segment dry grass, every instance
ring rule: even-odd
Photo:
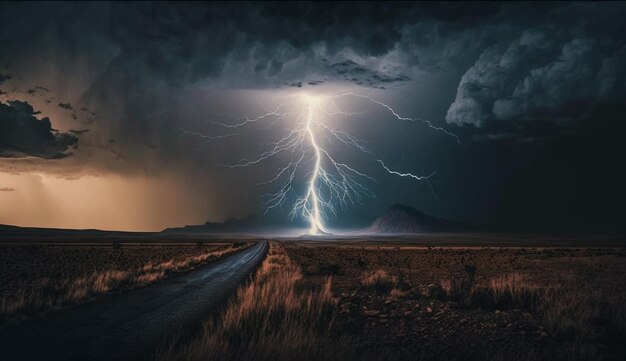
[[[564,351],[570,360],[587,360],[598,359],[597,355],[602,353],[599,345],[609,346],[616,349],[621,349],[622,354],[626,354],[626,350],[623,341],[626,336],[626,299],[617,294],[609,294],[587,287],[570,287],[558,285],[547,289],[539,303],[539,311],[545,323],[548,332],[557,339],[564,342]]]
[[[130,289],[143,286],[162,279],[173,273],[181,272],[193,269],[199,265],[237,251],[245,245],[238,245],[237,247],[225,246],[199,250],[201,254],[183,257],[173,257],[165,261],[158,262],[152,261],[133,267],[95,270],[86,275],[73,274],[63,279],[46,277],[39,278],[30,283],[18,288],[14,291],[0,299],[0,323],[10,321],[18,315],[25,316],[65,307],[74,304],[81,303],[110,292]]]
[[[580,287],[570,280],[564,284],[550,284],[541,286],[529,281],[527,276],[517,273],[512,273],[490,278],[486,284],[476,283],[470,289],[469,294],[463,292],[462,281],[445,279],[439,283],[447,298],[458,300],[466,300],[466,306],[490,309],[524,309],[539,315],[544,324],[549,335],[563,342],[560,354],[568,360],[591,360],[598,359],[601,353],[598,345],[607,345],[615,349],[623,348],[622,339],[626,334],[626,299],[618,295],[611,295],[587,286]]]
[[[332,279],[328,276],[319,290],[303,290],[301,286],[302,274],[300,268],[292,262],[280,246],[271,244],[269,254],[258,270],[253,280],[241,288],[218,317],[206,321],[203,334],[189,344],[177,349],[173,346],[160,356],[161,360],[289,360],[297,359],[304,360],[332,359],[339,346],[330,342],[327,336],[333,321],[336,304],[333,300],[331,292]]]
[[[452,359],[553,360],[622,360],[626,354],[626,278],[626,248],[482,248],[464,249],[442,248],[397,248],[369,245],[332,246],[321,244],[313,246],[294,245],[287,247],[290,257],[305,268],[314,268],[321,264],[333,264],[341,270],[334,278],[335,291],[342,296],[339,306],[340,312],[334,324],[336,334],[352,334],[359,343],[370,345],[373,353],[390,346],[395,352],[410,351],[417,355],[424,350],[427,359]],[[385,318],[363,317],[363,309],[378,310]],[[306,275],[311,280],[319,279],[319,274]]]
[[[528,281],[526,276],[518,273],[510,273],[491,278],[488,282],[486,286],[478,285],[472,287],[470,297],[470,302],[472,306],[495,309],[535,309],[544,293],[543,289]]]
[[[398,278],[389,274],[388,272],[382,269],[378,269],[373,271],[366,271],[361,274],[361,285],[366,288],[371,289],[379,293],[387,293],[393,290],[398,284]]]

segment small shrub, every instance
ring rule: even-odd
[[[532,309],[536,307],[540,299],[542,293],[542,289],[532,284],[526,280],[524,276],[517,273],[503,275],[493,278],[488,281],[487,285],[482,287],[478,286],[473,288],[471,292],[470,301],[471,305],[485,308],[512,309]]]
[[[366,288],[372,289],[378,293],[387,293],[391,291],[398,283],[397,277],[391,276],[385,270],[380,269],[373,271],[367,271],[362,273],[361,278],[361,284]]]
[[[402,298],[406,296],[407,296],[408,292],[402,290],[394,287],[390,292],[390,295],[395,298]]]
[[[465,273],[461,279],[457,279],[451,280],[447,279],[441,280],[439,284],[441,297],[435,297],[438,298],[446,298],[458,302],[463,305],[471,305],[471,300],[472,292],[475,286],[475,281],[476,267],[473,265],[465,265],[464,269]]]

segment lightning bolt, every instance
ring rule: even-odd
[[[386,163],[367,148],[363,142],[348,132],[334,128],[324,121],[325,118],[336,116],[350,117],[364,113],[345,112],[336,104],[335,100],[344,97],[355,97],[368,101],[385,109],[395,118],[402,121],[421,121],[432,129],[453,137],[460,143],[459,137],[443,128],[435,126],[428,120],[411,118],[399,115],[391,106],[369,96],[350,92],[318,97],[304,93],[290,97],[291,103],[279,105],[273,110],[254,118],[227,116],[234,119],[234,123],[225,123],[212,121],[206,122],[227,129],[238,129],[271,119],[270,128],[281,121],[289,121],[286,134],[275,142],[266,144],[266,150],[249,159],[243,159],[233,164],[223,164],[218,166],[234,169],[254,166],[271,159],[287,159],[283,166],[276,170],[271,178],[257,184],[261,185],[276,184],[277,191],[263,194],[263,201],[266,213],[287,203],[289,199],[295,198],[289,210],[289,219],[302,218],[309,223],[309,234],[327,234],[326,221],[330,215],[337,216],[339,212],[349,207],[361,205],[364,197],[375,197],[374,193],[365,185],[364,181],[376,182],[375,178],[347,164],[338,161],[324,145],[323,139],[340,144],[366,156],[381,167],[388,174],[426,182],[437,173],[421,175],[391,169]],[[194,136],[205,141],[216,141],[236,136],[241,133],[229,133],[211,136],[180,128],[181,136]],[[302,196],[298,189],[303,179],[306,186]],[[333,111],[325,110],[325,104],[334,107]]]
[[[309,100],[307,116],[306,131],[310,139],[310,143],[314,150],[315,158],[315,163],[312,175],[309,184],[306,197],[305,198],[309,207],[306,207],[307,218],[309,219],[310,227],[309,233],[312,234],[325,233],[320,210],[320,199],[317,193],[317,183],[320,172],[321,164],[321,150],[316,140],[314,131],[312,129],[314,100]]]
[[[367,95],[359,94],[350,92],[346,92],[341,94],[335,95],[336,98],[350,96],[363,99],[378,105],[385,108],[395,117],[399,120],[412,122],[419,121],[423,122],[430,128],[443,133],[456,139],[458,144],[462,144],[459,137],[455,134],[450,132],[443,128],[433,125],[431,121],[422,118],[416,119],[399,115],[392,107],[380,101],[374,99]]]

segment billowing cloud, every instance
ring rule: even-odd
[[[520,36],[507,44],[500,44],[484,50],[476,62],[463,76],[458,87],[456,98],[447,112],[446,121],[459,125],[470,124],[480,127],[492,121],[521,122],[539,120],[562,122],[584,117],[597,106],[611,104],[625,99],[626,81],[626,46],[615,39],[560,29],[554,26],[542,26],[523,31]]]
[[[335,80],[344,80],[362,86],[380,87],[390,83],[397,83],[409,81],[410,77],[401,73],[397,74],[398,75],[385,74],[375,70],[369,69],[351,60],[346,60],[330,64],[327,66]]]
[[[77,138],[72,135],[55,131],[52,127],[49,118],[45,117],[40,119],[36,117],[39,113],[35,111],[31,105],[26,102],[18,101],[10,101],[7,103],[0,103],[0,157],[18,158],[28,156],[51,159],[54,158],[62,158],[68,155],[67,150],[77,144]]]

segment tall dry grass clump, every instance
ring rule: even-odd
[[[507,308],[522,309],[534,309],[537,305],[540,299],[543,290],[532,283],[523,275],[518,273],[510,273],[491,278],[488,282],[486,287],[482,288],[480,287],[473,290],[471,297],[472,304],[485,307],[507,309]]]
[[[334,317],[334,305],[331,292],[331,278],[327,277],[320,289],[310,290],[302,289],[302,274],[299,266],[293,263],[280,245],[272,244],[268,255],[258,270],[252,281],[239,289],[235,297],[228,303],[223,312],[206,322],[202,335],[188,344],[179,348],[173,346],[160,356],[161,360],[306,360],[333,359],[343,353],[338,351],[338,346],[331,344],[327,336]]]
[[[539,303],[544,292],[543,288],[537,286],[528,280],[525,275],[517,273],[510,273],[497,276],[484,281],[479,282],[474,280],[473,273],[472,273],[460,279],[444,279],[439,282],[438,288],[443,297],[449,299],[456,301],[465,306],[478,307],[490,309],[535,309]]]
[[[235,246],[227,246],[209,250],[198,255],[181,259],[171,259],[161,262],[151,262],[139,267],[131,269],[114,269],[99,271],[95,271],[88,275],[75,277],[53,282],[48,278],[39,279],[28,287],[22,288],[13,293],[10,297],[0,299],[0,324],[18,314],[30,315],[49,310],[59,309],[69,305],[80,303],[109,292],[130,289],[143,286],[162,279],[174,273],[190,270],[206,262],[220,258],[250,245],[248,244],[239,244]]]
[[[394,289],[398,284],[398,280],[396,276],[391,275],[386,271],[382,269],[378,269],[371,271],[366,271],[361,274],[361,285],[368,289],[371,289],[378,293],[388,293]]]

